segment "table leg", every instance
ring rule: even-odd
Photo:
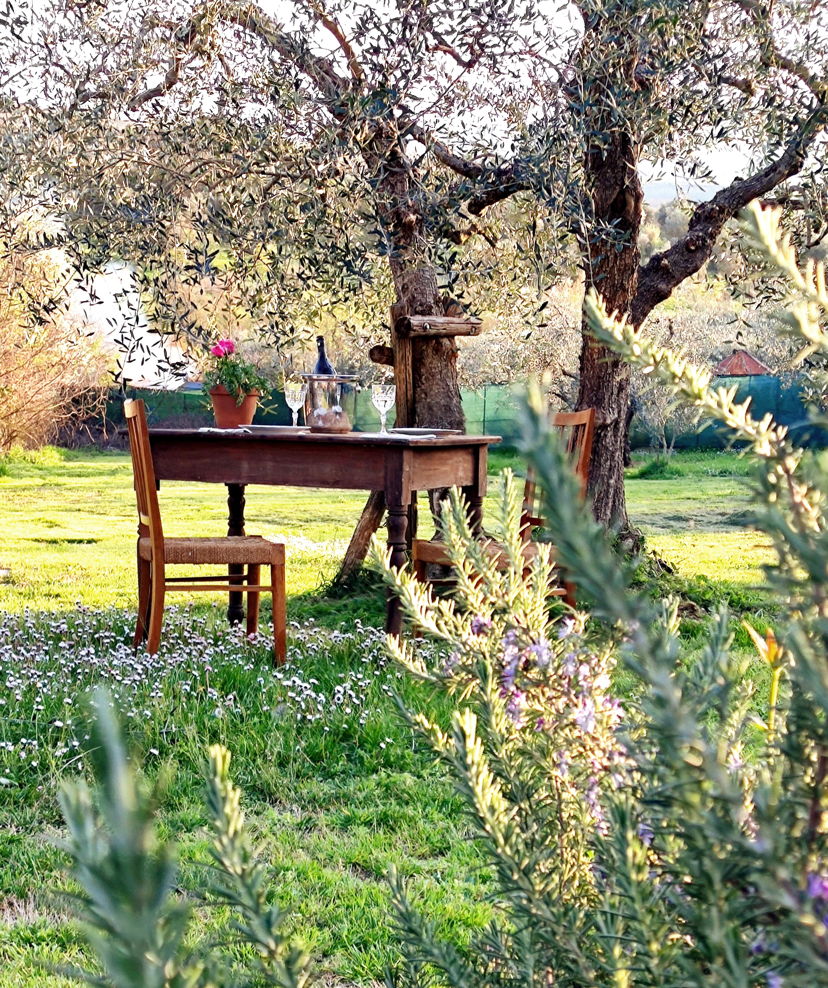
[[[468,517],[471,531],[475,537],[480,537],[483,531],[482,522],[483,512],[482,508],[483,504],[483,498],[478,488],[474,487],[463,488],[463,494],[467,504]]]
[[[390,561],[392,566],[399,568],[406,566],[407,562],[406,550],[407,546],[406,535],[408,524],[408,506],[400,504],[393,504],[389,501],[387,508],[388,546],[391,552]],[[387,596],[387,608],[385,630],[390,634],[399,636],[402,628],[402,611],[399,599],[393,590],[389,589]]]
[[[245,502],[245,484],[227,484],[228,496],[227,500],[228,510],[228,536],[243,536],[245,532],[245,520],[244,516]],[[240,592],[230,592],[228,596],[229,600],[227,614],[228,619],[231,624],[237,624],[242,622],[244,618],[244,594]],[[231,583],[235,582],[242,583],[244,575],[244,565],[231,564],[228,570]],[[238,580],[233,579],[238,576]]]
[[[416,536],[418,528],[418,515],[417,492],[412,493],[412,500],[407,512],[408,518],[406,537],[407,547],[410,551],[412,545],[412,541]]]

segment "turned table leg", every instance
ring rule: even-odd
[[[228,496],[227,500],[228,510],[228,536],[243,536],[245,532],[245,520],[244,516],[245,502],[245,484],[227,484]],[[227,615],[230,624],[240,624],[244,618],[244,594],[240,592],[230,591]],[[244,578],[245,566],[237,564],[231,564],[228,569],[230,583],[242,583]]]
[[[408,505],[393,504],[389,501],[387,508],[388,546],[391,552],[390,560],[393,567],[402,568],[407,565],[407,541],[406,536],[408,525]],[[402,628],[402,611],[400,602],[395,592],[389,588],[387,596],[387,608],[385,630],[390,634],[399,635]]]

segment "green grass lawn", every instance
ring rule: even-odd
[[[0,517],[5,535],[0,550],[0,567],[11,568],[11,580],[0,584],[0,609],[70,610],[79,601],[90,607],[133,606],[135,597],[134,550],[136,522],[128,454],[76,452],[48,448],[35,454],[17,456],[5,463],[5,475],[0,476]],[[647,535],[649,545],[688,578],[700,574],[747,588],[760,582],[761,566],[771,560],[766,541],[745,527],[747,461],[731,453],[678,453],[673,458],[680,477],[627,480],[630,517]],[[349,595],[342,603],[320,592],[334,574],[364,502],[362,493],[250,486],[245,501],[248,532],[280,535],[286,540],[291,613],[296,616],[311,614],[326,622],[355,614],[378,623],[381,619],[379,596]],[[166,535],[226,534],[226,504],[223,486],[169,482],[162,486],[160,495]],[[491,457],[493,473],[509,466],[521,470],[519,459],[509,451],[495,451]]]
[[[331,985],[375,985],[396,956],[383,874],[395,861],[444,933],[461,942],[490,916],[485,898],[489,877],[452,792],[398,715],[393,693],[443,719],[449,714],[433,698],[386,663],[382,647],[383,592],[368,578],[338,597],[327,590],[364,500],[358,493],[250,487],[247,494],[248,532],[282,535],[286,541],[291,661],[275,676],[270,669],[267,637],[249,647],[225,627],[222,602],[173,609],[159,657],[134,657],[127,645],[135,602],[134,545],[136,523],[128,455],[48,450],[0,461],[0,568],[11,572],[0,586],[0,844],[0,986],[50,987],[73,983],[49,969],[83,957],[82,942],[56,892],[69,888],[63,873],[56,780],[79,771],[87,731],[82,697],[88,687],[103,681],[120,702],[133,751],[152,777],[163,767],[170,777],[162,802],[162,826],[181,835],[182,889],[197,890],[203,883],[207,841],[201,799],[200,766],[208,743],[221,740],[233,751],[235,780],[243,787],[251,830],[273,868],[273,897],[292,911],[292,930],[305,942]],[[654,549],[676,569],[675,584],[704,607],[722,598],[746,607],[760,625],[772,606],[755,588],[770,557],[767,541],[746,527],[745,461],[731,454],[677,454],[667,474],[628,478],[630,512]],[[226,521],[224,489],[213,485],[165,484],[160,493],[167,534],[223,534]],[[491,470],[520,465],[513,453],[496,451]],[[697,621],[687,632],[688,656],[694,650]],[[207,929],[216,921],[206,913],[200,918]]]

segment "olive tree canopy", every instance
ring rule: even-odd
[[[468,212],[499,193],[527,190],[539,199],[558,238],[547,235],[539,265],[554,275],[566,248],[577,250],[587,291],[595,287],[607,307],[637,326],[684,281],[701,270],[726,232],[728,222],[753,200],[779,203],[798,213],[806,246],[812,246],[828,233],[825,209],[828,108],[828,9],[810,0],[585,0],[541,7],[520,63],[529,85],[523,87],[507,155],[476,176],[469,172]],[[578,407],[596,407],[598,419],[590,482],[596,516],[607,524],[627,525],[623,480],[623,459],[629,399],[629,370],[593,338],[583,323]],[[643,166],[711,182],[710,156],[731,150],[740,172],[714,193],[690,205],[688,229],[642,264],[638,244],[643,216]]]

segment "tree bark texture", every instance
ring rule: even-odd
[[[429,263],[424,221],[411,194],[410,166],[399,149],[392,144],[378,147],[375,141],[373,152],[366,158],[378,175],[377,189],[380,217],[391,245],[389,263],[396,294],[395,310],[405,315],[442,315],[444,311],[434,267]],[[462,408],[457,367],[457,348],[453,338],[430,337],[412,342],[412,362],[414,421],[405,424],[419,427],[459,429],[465,431],[465,419]],[[360,566],[367,552],[371,537],[380,525],[385,509],[384,496],[374,491],[369,497],[334,583],[341,584]],[[387,365],[393,361],[393,352],[387,347],[372,349],[372,357]],[[429,492],[432,512],[438,511],[443,491]]]
[[[617,129],[601,147],[589,149],[586,159],[593,213],[585,260],[587,292],[593,288],[599,293],[610,312],[628,316],[636,292],[639,263],[638,239],[643,209],[643,193],[637,169],[637,156],[631,134]],[[624,487],[624,464],[630,384],[630,368],[609,350],[596,342],[583,321],[578,408],[596,408],[596,427],[590,470],[589,490],[596,519],[605,525],[625,530],[629,528]]]
[[[424,220],[411,189],[411,165],[397,147],[393,146],[377,157],[375,166],[380,174],[377,187],[381,219],[391,245],[389,262],[396,293],[396,309],[407,315],[444,315],[435,269],[430,261]],[[414,426],[423,427],[465,429],[465,420],[462,409],[457,368],[457,346],[452,338],[434,338],[430,337],[413,342]]]

